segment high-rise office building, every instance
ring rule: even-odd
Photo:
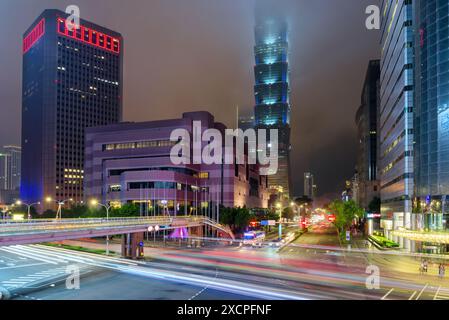
[[[446,220],[443,215],[449,213],[449,60],[449,26],[448,22],[449,16],[448,1],[420,0],[416,1],[416,39],[415,43],[416,57],[416,95],[415,128],[415,187],[414,216],[412,222],[413,229],[424,230],[435,230],[439,231],[447,228]]]
[[[255,98],[256,102],[255,111],[255,127],[258,129],[278,129],[279,143],[279,167],[277,172],[269,176],[269,184],[272,191],[285,197],[289,197],[291,190],[290,167],[290,152],[291,148],[290,139],[290,117],[291,111],[290,96],[288,52],[289,45],[288,42],[288,25],[285,17],[279,14],[269,10],[263,5],[256,6],[255,50]],[[267,141],[271,141],[268,136]]]
[[[367,209],[371,201],[375,198],[380,196],[380,190],[378,176],[378,130],[377,126],[378,122],[379,97],[380,89],[380,60],[373,60],[369,62],[362,93],[361,104],[356,115],[356,122],[358,134],[358,148],[356,170],[357,168],[358,191],[356,195],[354,192],[354,198],[361,207]]]
[[[413,190],[413,141],[414,137],[413,124],[414,100],[414,33],[413,2],[408,0],[385,0],[382,7],[381,38],[381,70],[380,81],[381,85],[379,118],[380,158],[379,171],[381,184],[382,216],[381,225],[388,236],[389,230],[410,226],[411,218]]]
[[[249,129],[254,129],[254,124],[255,120],[254,116],[239,116],[238,123],[238,128],[244,131],[248,130]]]
[[[6,170],[5,190],[16,190],[20,188],[21,174],[21,147],[9,145],[3,147],[6,161],[6,165],[5,166]]]
[[[22,146],[23,150],[21,196],[22,200],[28,202],[42,201],[45,197],[51,197],[55,200],[73,199],[76,204],[83,200],[84,140],[85,128],[116,123],[122,119],[122,86],[123,40],[121,34],[84,20],[80,20],[80,25],[75,28],[66,23],[68,15],[58,10],[45,10],[24,34],[23,41],[23,90],[22,113]]]
[[[304,195],[308,197],[309,199],[313,199],[315,195],[314,188],[314,178],[313,174],[312,174],[308,172],[304,173]]]
[[[8,175],[10,159],[10,155],[6,153],[0,153],[0,190],[7,190],[8,182]]]

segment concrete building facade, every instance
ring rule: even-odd
[[[218,206],[231,207],[268,208],[267,177],[259,175],[259,165],[241,164],[188,164],[174,165],[170,157],[171,150],[178,142],[169,140],[174,129],[186,129],[192,137],[190,149],[205,147],[208,142],[203,142],[201,146],[195,146],[192,135],[201,134],[207,129],[216,129],[223,133],[226,128],[223,124],[215,122],[214,116],[207,112],[184,113],[182,118],[178,119],[137,123],[124,123],[86,129],[85,169],[85,201],[95,198],[103,202],[118,206],[127,203],[139,203],[146,210],[157,213],[165,211],[170,214],[181,215],[195,213],[205,215],[218,220]],[[194,121],[201,121],[201,133],[194,133]]]

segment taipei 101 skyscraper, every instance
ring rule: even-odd
[[[255,55],[255,84],[254,88],[255,96],[255,129],[267,129],[267,133],[271,129],[278,129],[279,143],[279,167],[277,173],[268,176],[269,190],[274,194],[280,195],[281,199],[289,198],[291,193],[290,164],[290,153],[291,149],[290,138],[290,118],[291,114],[290,95],[288,54],[289,47],[288,40],[288,25],[286,17],[272,8],[267,6],[265,1],[257,2],[256,8],[255,45],[254,51]],[[269,136],[266,141],[270,141]]]

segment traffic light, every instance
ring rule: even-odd
[[[257,226],[257,222],[255,221],[251,221],[250,224],[250,226],[254,228],[255,227]]]

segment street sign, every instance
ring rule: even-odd
[[[260,222],[261,226],[268,226],[269,225],[269,221],[267,220],[263,220]]]
[[[268,220],[268,225],[271,226],[275,226],[276,225],[276,221],[274,220]]]
[[[351,235],[350,231],[346,231],[346,241],[350,241],[351,239]]]

